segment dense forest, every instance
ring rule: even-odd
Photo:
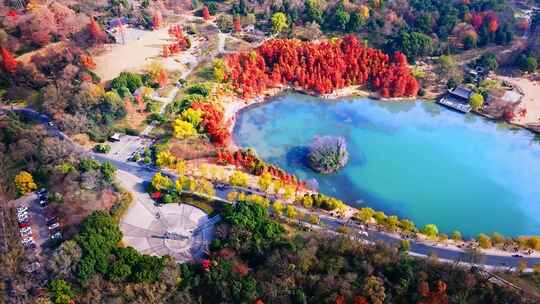
[[[472,81],[468,70],[481,67],[489,74],[506,67],[522,74],[536,72],[540,55],[540,11],[531,11],[530,19],[516,13],[519,3],[509,0],[287,0],[271,1],[249,0],[219,1],[195,0],[80,0],[5,0],[0,5],[0,201],[6,202],[45,187],[48,192],[48,211],[61,220],[63,240],[48,239],[40,255],[41,268],[32,274],[24,267],[39,260],[21,245],[20,227],[14,206],[0,205],[1,231],[7,236],[0,249],[0,303],[70,304],[75,303],[319,303],[354,304],[536,303],[524,296],[494,283],[476,268],[440,262],[436,257],[421,259],[408,256],[406,243],[397,246],[359,241],[345,231],[311,231],[292,219],[272,214],[253,196],[235,193],[233,204],[211,210],[223,219],[216,225],[216,235],[203,259],[178,265],[170,256],[149,256],[123,244],[120,218],[133,198],[116,180],[117,168],[109,163],[96,161],[67,141],[52,135],[52,130],[64,132],[83,147],[105,156],[112,148],[106,141],[114,132],[136,136],[147,126],[156,132],[139,137],[152,142],[133,155],[133,164],[153,169],[177,170],[191,160],[172,153],[174,144],[181,143],[215,165],[234,167],[230,185],[248,187],[248,175],[264,185],[274,181],[290,194],[309,188],[307,182],[257,157],[252,150],[231,149],[231,122],[220,98],[244,103],[274,87],[296,88],[310,94],[323,95],[354,85],[386,98],[424,96],[429,78],[444,91],[464,83],[474,87],[473,102],[479,110],[489,94],[486,85]],[[169,29],[165,45],[156,46],[158,59],[179,62],[175,56],[194,52],[191,43],[220,44],[208,37],[210,32],[226,35],[222,52],[205,52],[185,80],[178,76],[190,66],[182,64],[182,71],[167,71],[162,63],[151,62],[140,71],[124,71],[105,82],[96,74],[96,58],[117,42],[112,24],[125,21],[127,27],[152,34],[155,29]],[[319,193],[297,197],[296,206],[315,206],[327,212],[344,208],[344,202]],[[162,196],[160,204],[183,191],[169,180],[170,187],[157,188],[150,181],[146,191]],[[50,122],[40,124],[21,114],[25,106],[50,118]],[[135,112],[141,115],[139,129],[119,123]],[[375,221],[381,229],[397,227],[397,216]],[[525,276],[537,291],[540,285],[540,269]],[[198,185],[192,177],[184,181],[216,193],[210,180]],[[161,112],[161,102],[170,91],[177,92]],[[196,20],[183,27],[176,23],[188,15]],[[231,48],[232,40],[249,46],[248,50]],[[511,121],[515,115],[512,109],[503,111],[505,120]],[[502,49],[512,50],[506,59],[494,53]],[[208,153],[195,143],[195,139],[211,147]],[[362,208],[355,218],[374,211],[370,208]]]
[[[178,265],[166,257],[160,258],[141,255],[131,248],[122,248],[116,244],[122,235],[114,218],[108,212],[96,211],[83,221],[80,232],[71,240],[65,241],[53,254],[47,265],[50,279],[46,289],[54,303],[170,303],[404,303],[533,303],[517,294],[495,285],[474,268],[469,269],[450,264],[443,264],[431,259],[423,260],[409,257],[405,250],[381,244],[366,245],[348,238],[331,234],[293,231],[290,223],[283,224],[270,217],[263,206],[248,201],[241,201],[233,206],[226,206],[221,213],[224,221],[217,226],[217,237],[211,244],[207,259],[198,262]],[[48,303],[37,287],[30,287],[24,297],[34,303]]]

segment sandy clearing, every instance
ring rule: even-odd
[[[520,124],[529,125],[536,125],[540,124],[540,83],[537,81],[532,81],[526,78],[518,78],[506,77],[500,76],[499,78],[510,83],[515,86],[520,88],[524,94],[521,105],[527,109],[527,114],[524,118],[519,121]]]
[[[170,44],[174,41],[168,34],[168,27],[153,31],[149,31],[130,28],[125,30],[135,33],[129,33],[129,36],[139,37],[124,44],[112,44],[106,45],[107,51],[95,57],[95,61],[97,65],[95,72],[101,77],[102,81],[108,81],[114,78],[124,71],[140,72],[144,67],[155,59],[161,59],[164,65],[167,70],[183,70],[189,64],[191,66],[196,59],[190,52],[198,46],[198,41],[192,38],[192,47],[191,49],[171,57],[163,58],[160,55],[164,46]]]

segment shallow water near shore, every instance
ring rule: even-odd
[[[460,231],[467,236],[473,236],[481,232],[491,233],[496,231],[511,236],[540,234],[540,144],[529,131],[521,130],[509,130],[502,125],[471,114],[463,115],[429,102],[397,102],[379,101],[362,98],[346,98],[335,100],[327,100],[294,93],[277,97],[272,101],[240,112],[234,130],[234,140],[240,147],[253,147],[261,158],[294,173],[303,179],[317,178],[320,192],[335,196],[356,207],[366,206],[412,220],[419,226],[434,222],[442,232]],[[304,165],[307,146],[316,135],[338,135],[347,138],[350,160],[346,167],[335,174],[319,175]]]

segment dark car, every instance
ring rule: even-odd
[[[51,216],[53,217],[48,217],[46,220],[47,226],[49,226],[53,224],[58,221],[58,218],[55,216]]]
[[[19,223],[19,228],[23,228],[30,227],[30,222],[29,224],[28,220],[25,222],[23,222]]]
[[[523,256],[518,254],[514,254],[514,255],[511,256],[517,258],[522,258]]]

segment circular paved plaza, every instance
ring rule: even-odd
[[[213,228],[214,220],[209,219],[207,215],[201,210],[188,204],[167,204],[160,207],[156,207],[147,202],[140,202],[135,200],[120,224],[120,227],[124,235],[123,240],[126,246],[132,246],[140,252],[145,254],[161,256],[168,255],[172,257],[179,262],[184,262],[199,258],[203,255],[209,242],[213,236]]]

